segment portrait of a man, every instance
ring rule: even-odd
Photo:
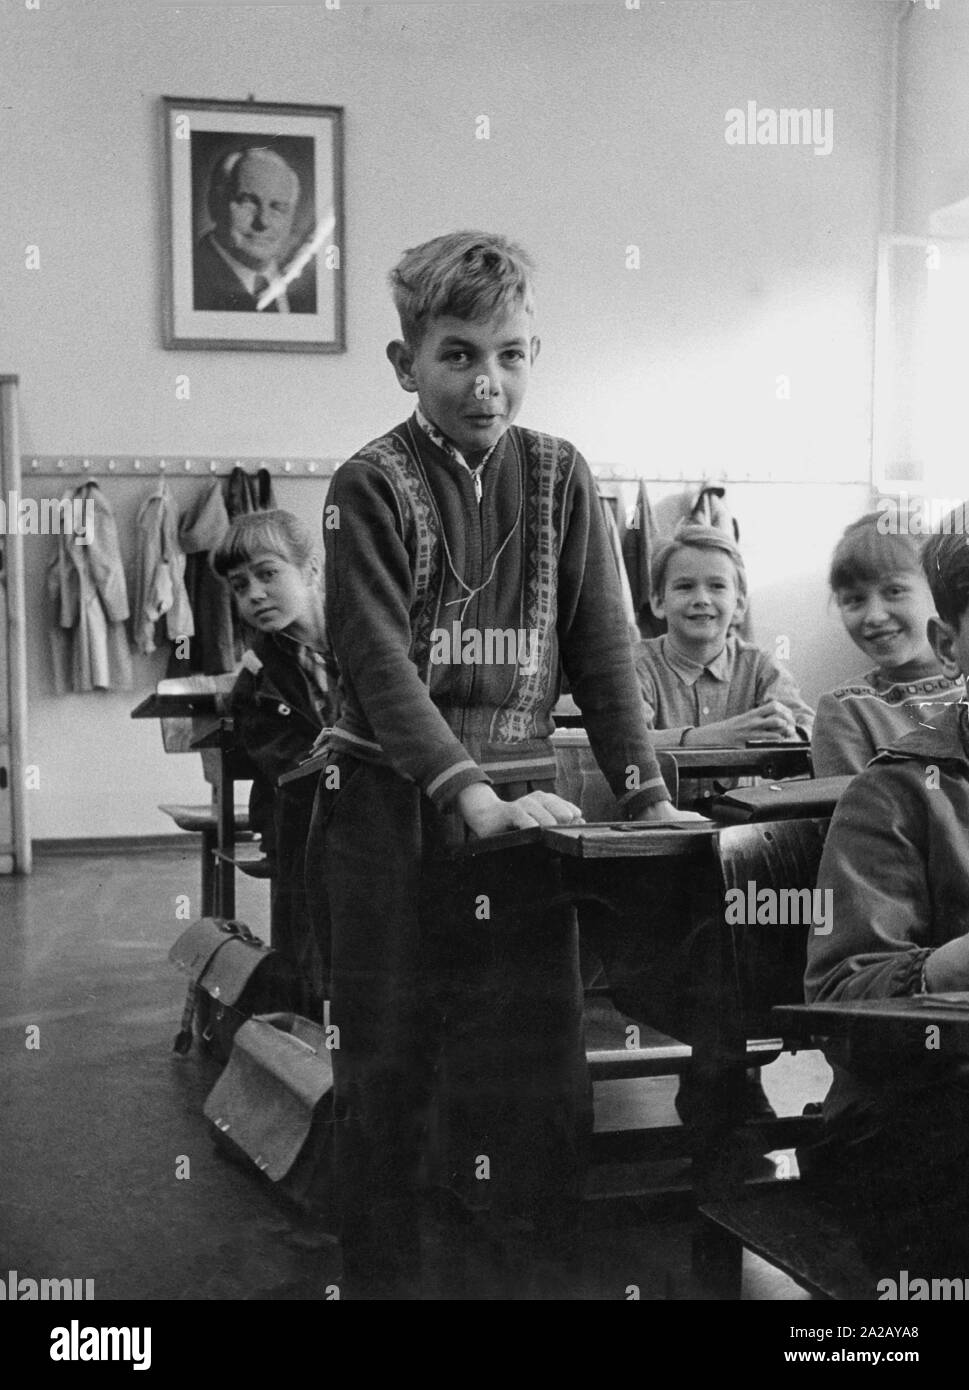
[[[162,344],[168,349],[321,352],[345,352],[345,294],[343,260],[343,111],[341,107],[163,97],[162,102],[165,148],[165,262],[163,270]]]
[[[308,229],[301,209],[312,204],[293,160],[271,144],[254,142],[223,154],[211,167],[205,202],[210,226],[195,244],[193,259],[193,308],[197,311],[315,314],[318,308],[314,259],[259,311],[258,303],[265,290],[284,274]]]

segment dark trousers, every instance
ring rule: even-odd
[[[280,788],[276,793],[273,809],[273,833],[269,841],[273,851],[273,872],[271,886],[271,943],[297,967],[302,983],[300,1011],[317,1020],[322,1020],[323,1001],[327,996],[330,942],[320,935],[318,919],[311,910],[305,880],[306,849],[314,807],[314,788],[304,782]]]
[[[590,1127],[589,1087],[582,1038],[582,1005],[574,912],[559,900],[554,869],[541,850],[455,860],[450,854],[466,837],[456,815],[441,815],[417,788],[388,769],[334,756],[341,786],[318,789],[308,849],[308,889],[331,942],[331,1022],[341,1030],[333,1055],[337,1126],[335,1173],[343,1214],[342,1238],[346,1289],[350,1296],[418,1298],[422,1290],[420,1199],[432,1121],[442,1134],[438,1183],[449,1189],[448,1204],[462,1213],[449,1238],[486,1226],[498,1282],[504,1277],[501,1248],[515,1246],[523,1261],[567,1255],[581,1196],[585,1133]]]

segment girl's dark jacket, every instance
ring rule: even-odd
[[[229,701],[237,738],[258,771],[250,799],[250,825],[262,837],[263,851],[270,862],[272,878],[271,918],[272,944],[298,964],[316,994],[323,989],[327,949],[314,931],[304,883],[305,845],[312,813],[316,782],[312,778],[279,787],[277,779],[307,757],[331,710],[319,712],[311,679],[301,666],[287,640],[261,633],[253,635]]]

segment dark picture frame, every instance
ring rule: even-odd
[[[163,342],[167,349],[192,349],[345,352],[343,160],[343,107],[162,97],[165,165],[165,245]]]

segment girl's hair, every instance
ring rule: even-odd
[[[919,537],[903,533],[888,533],[877,525],[881,519],[883,528],[885,512],[872,512],[861,517],[846,528],[833,553],[829,571],[829,585],[834,594],[860,583],[875,583],[894,573],[903,572],[921,573],[921,542]]]
[[[679,552],[685,549],[713,550],[726,554],[733,563],[739,597],[744,601],[747,596],[747,582],[743,559],[737,546],[724,531],[683,520],[677,527],[672,538],[661,545],[651,565],[651,589],[654,596],[661,600],[664,592],[667,572],[672,558]]]
[[[320,551],[308,527],[296,515],[281,509],[252,512],[238,517],[231,525],[211,557],[212,569],[223,579],[232,571],[249,563],[258,555],[269,553],[302,568]]]

